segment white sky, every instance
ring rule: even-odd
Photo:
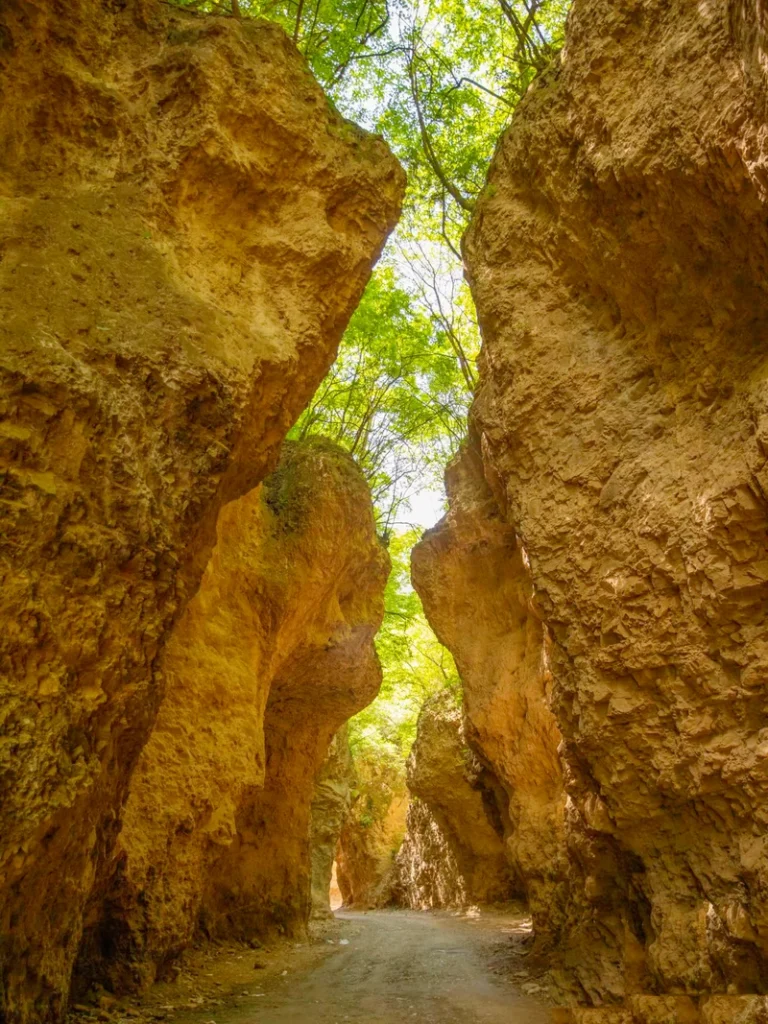
[[[442,488],[437,489],[426,487],[416,492],[409,500],[409,510],[403,510],[399,518],[412,522],[414,526],[418,526],[425,530],[435,525],[444,516],[445,494]]]

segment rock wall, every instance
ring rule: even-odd
[[[447,837],[426,803],[414,796],[409,802],[406,821],[406,831],[402,845],[397,855],[391,886],[391,899],[397,905],[416,910],[426,910],[465,907],[471,903],[465,885],[465,881]]]
[[[0,254],[0,452],[2,501],[0,606],[3,726],[0,748],[0,992],[6,1022],[60,1020],[88,894],[103,887],[130,773],[152,725],[164,688],[160,656],[174,619],[195,591],[213,543],[218,509],[252,490],[270,468],[281,439],[322,378],[398,209],[404,178],[382,143],[359,132],[332,112],[291,42],[274,26],[186,14],[155,0],[110,5],[96,0],[5,0],[0,11]]]
[[[617,999],[626,993],[765,993],[768,989],[768,889],[765,710],[768,491],[764,336],[768,317],[765,35],[765,5],[725,0],[574,0],[563,61],[530,91],[501,142],[464,248],[484,335],[481,380],[472,415],[477,447],[503,523],[517,536],[522,575],[544,635],[544,671],[559,732],[566,790],[565,836],[575,900],[562,923],[561,940],[568,975],[585,1002]]]
[[[221,510],[217,544],[197,595],[190,601],[165,650],[163,664],[167,687],[154,729],[134,771],[117,850],[118,869],[104,908],[95,907],[96,922],[87,932],[78,973],[90,980],[107,981],[113,990],[140,987],[156,979],[199,931],[209,937],[264,938],[270,931],[297,934],[306,926],[310,907],[310,811],[317,775],[334,733],[349,716],[373,700],[382,678],[372,643],[382,618],[388,559],[376,536],[368,487],[352,459],[327,441],[285,445],[278,470],[259,488]]]
[[[553,947],[569,903],[576,895],[568,890],[569,871],[564,834],[565,791],[558,753],[561,736],[549,706],[550,678],[547,669],[542,626],[533,606],[530,580],[514,529],[505,521],[484,478],[482,464],[475,445],[468,444],[447,474],[450,512],[435,529],[428,531],[412,555],[412,577],[433,629],[453,654],[462,679],[466,741],[503,790],[501,815],[505,849],[514,878],[529,900],[539,946]],[[460,820],[467,811],[460,804],[455,810]],[[414,791],[428,799],[428,792]]]
[[[344,905],[358,909],[371,909],[388,905],[392,898],[392,887],[395,876],[395,860],[405,835],[408,806],[408,794],[402,762],[396,765],[384,763],[378,759],[367,760],[359,756],[354,759],[354,774],[351,809],[341,833],[337,851],[337,881]]]
[[[311,854],[311,918],[317,920],[330,919],[332,915],[330,898],[334,864],[342,830],[350,814],[354,779],[354,766],[349,744],[348,730],[345,725],[334,737],[315,784],[311,810],[310,846]]]
[[[461,707],[453,691],[445,690],[426,702],[419,716],[416,740],[407,763],[407,782],[409,791],[418,801],[409,813],[405,845],[398,857],[398,890],[405,904],[416,908],[504,902],[520,894],[520,888],[511,870],[504,845],[506,801],[495,777],[478,760],[466,744]]]
[[[285,506],[286,532],[315,529],[317,537],[286,606],[298,605],[302,631],[300,642],[275,667],[265,714],[265,780],[263,789],[243,803],[237,817],[237,838],[218,863],[204,895],[202,911],[208,935],[243,938],[256,934],[303,934],[310,909],[310,814],[316,779],[333,736],[350,717],[374,700],[381,683],[381,670],[373,642],[384,615],[383,595],[389,571],[389,558],[376,537],[369,489],[353,460],[328,443],[318,441],[322,459],[307,464],[300,480],[277,476],[271,500],[277,510]],[[276,559],[276,571],[281,580],[302,558],[298,545],[287,538],[283,559]],[[324,499],[329,476],[333,482],[329,499]]]

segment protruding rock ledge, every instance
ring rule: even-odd
[[[310,813],[316,778],[335,731],[375,697],[382,677],[372,642],[382,619],[388,559],[376,536],[368,487],[351,458],[326,440],[286,444],[278,469],[262,486],[221,510],[217,543],[198,592],[176,626],[162,659],[168,688],[153,731],[134,772],[117,851],[117,871],[96,925],[88,932],[79,968],[87,978],[107,981],[115,992],[144,986],[162,974],[198,931],[210,938],[263,939],[273,933],[301,935],[310,914]]]
[[[496,795],[512,877],[529,900],[540,945],[553,943],[565,912],[569,882],[564,833],[565,792],[557,750],[561,737],[548,704],[549,679],[546,669],[543,631],[531,602],[532,590],[524,556],[514,530],[505,522],[485,480],[476,446],[469,443],[447,474],[450,509],[444,520],[426,534],[412,554],[412,578],[435,633],[453,654],[462,679],[467,742],[502,792]]]
[[[480,381],[471,419],[482,471],[496,504],[497,537],[506,529],[508,560],[484,558],[485,526],[458,545],[476,547],[473,573],[443,586],[439,574],[452,572],[459,513],[427,538],[415,576],[433,624],[457,657],[470,701],[500,693],[513,713],[489,719],[473,739],[497,761],[518,758],[520,731],[538,716],[552,770],[532,765],[518,792],[528,794],[531,777],[557,781],[556,734],[568,798],[559,822],[548,813],[521,838],[545,850],[554,828],[568,862],[556,872],[570,884],[568,900],[532,901],[539,923],[554,924],[568,982],[579,1000],[595,1004],[641,993],[693,1001],[768,993],[768,807],[765,680],[768,673],[768,502],[765,338],[768,331],[768,156],[765,4],[734,0],[694,3],[685,0],[574,0],[563,58],[527,95],[500,143],[464,249],[484,336]],[[478,595],[512,586],[524,582],[525,601],[479,603]],[[543,682],[515,709],[525,675]],[[474,681],[482,661],[493,665],[489,685]]]
[[[11,1024],[60,1020],[86,902],[103,891],[130,772],[150,732],[163,690],[160,655],[175,618],[194,594],[211,550],[219,508],[253,489],[271,468],[283,437],[321,380],[398,210],[405,179],[383,142],[360,132],[333,112],[291,41],[274,25],[188,14],[156,0],[109,6],[90,0],[59,4],[9,0],[0,10],[0,205],[0,427],[3,525],[0,531],[0,657],[4,721],[0,763],[0,910],[2,1015]]]

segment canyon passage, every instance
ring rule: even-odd
[[[464,1021],[569,1024],[767,1024],[768,986],[768,2],[754,0],[0,0],[0,1024]]]
[[[433,1024],[544,1024],[552,1019],[547,1009],[521,994],[488,970],[487,962],[494,953],[501,929],[512,932],[521,919],[496,915],[490,928],[486,921],[463,919],[444,914],[434,916],[406,911],[375,911],[363,914],[349,911],[339,914],[346,945],[326,953],[318,966],[292,970],[260,985],[258,993],[240,997],[239,1006],[216,1010],[216,1019],[222,1024],[242,1024],[255,1020],[276,1024],[310,1020],[323,1024],[343,1021],[391,1024],[415,1019]],[[195,1024],[205,1019],[210,1010],[179,1017],[181,1024]]]

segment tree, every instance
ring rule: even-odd
[[[413,295],[398,285],[393,267],[385,266],[374,275],[347,331],[337,361],[290,435],[298,439],[318,434],[334,440],[354,455],[370,484],[381,535],[390,535],[394,528],[402,525],[399,515],[414,488],[423,485],[425,477],[437,478],[466,431],[467,393],[464,380],[456,371],[455,345],[461,345],[455,326],[441,327],[441,321],[419,305]]]
[[[393,567],[385,595],[385,619],[376,641],[377,649],[384,670],[382,687],[378,699],[350,722],[350,744],[354,755],[370,757],[393,764],[402,763],[407,756],[415,738],[418,715],[425,701],[437,691],[448,688],[460,699],[461,689],[459,677],[451,655],[437,640],[428,625],[419,598],[410,585],[410,552],[421,531],[409,531],[394,535],[390,548]]]
[[[351,723],[352,748],[401,761],[413,741],[420,704],[439,687],[459,685],[454,663],[432,634],[408,578],[409,551],[419,535],[404,520],[408,499],[415,489],[438,476],[465,434],[466,413],[476,382],[475,362],[480,341],[471,298],[463,277],[461,238],[486,179],[487,168],[498,136],[534,78],[545,72],[558,53],[569,0],[326,0],[176,0],[188,8],[278,21],[302,50],[317,77],[341,111],[368,128],[383,134],[408,170],[409,186],[402,222],[343,339],[337,361],[293,431],[293,437],[325,434],[353,453],[370,483],[381,536],[388,539],[394,567],[386,595],[386,618],[376,643],[385,674],[380,698]]]
[[[306,57],[319,81],[331,93],[340,89],[350,69],[361,60],[386,60],[391,42],[388,35],[391,17],[389,0],[174,0],[178,5],[199,12],[268,19],[280,23]],[[383,49],[378,46],[382,41]]]

